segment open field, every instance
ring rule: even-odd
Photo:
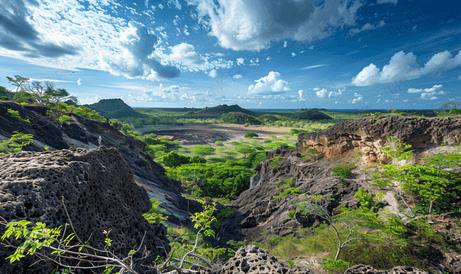
[[[213,145],[217,141],[229,142],[234,141],[239,141],[248,132],[254,132],[260,136],[255,140],[261,140],[265,138],[270,138],[271,135],[275,135],[279,138],[289,133],[291,128],[284,127],[280,128],[257,125],[251,125],[247,126],[235,124],[228,124],[210,125],[208,126],[204,124],[185,124],[182,126],[165,126],[164,129],[145,132],[147,134],[152,133],[156,134],[158,138],[165,137],[170,141],[178,140],[184,145]]]

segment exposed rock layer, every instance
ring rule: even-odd
[[[150,263],[159,255],[164,255],[169,249],[165,226],[158,224],[149,224],[141,214],[148,211],[151,207],[146,191],[134,182],[132,171],[116,148],[101,148],[90,150],[79,148],[66,149],[59,151],[37,152],[21,152],[0,158],[0,215],[8,221],[19,221],[24,219],[34,222],[44,222],[51,228],[58,227],[71,221],[80,239],[89,241],[93,247],[104,248],[105,231],[111,231],[109,236],[112,240],[112,252],[127,255],[130,250],[143,244],[151,253],[144,261]],[[57,265],[46,261],[32,266],[33,259],[30,255],[19,263],[10,264],[4,260],[0,260],[0,273],[49,273]],[[0,246],[0,257],[4,258],[14,251]],[[68,217],[63,205],[63,201],[68,212]],[[3,226],[0,231],[3,235]]]
[[[385,136],[393,136],[403,142],[410,144],[416,151],[445,143],[461,143],[461,118],[455,117],[431,118],[431,119],[392,115],[384,119],[380,119],[373,121],[373,117],[352,120],[336,124],[325,130],[319,132],[307,134],[300,134],[297,146],[298,150],[302,152],[302,147],[307,146],[315,148],[324,156],[328,158],[344,158],[354,151],[359,150],[364,153],[361,160],[366,164],[374,163],[377,160],[386,163],[390,161],[385,155],[381,153],[380,148],[389,145]]]

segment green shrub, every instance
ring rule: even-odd
[[[168,218],[169,217],[163,214],[167,211],[165,209],[161,209],[157,207],[161,204],[161,201],[155,198],[151,198],[150,200],[152,203],[152,207],[148,212],[143,214],[143,217],[150,223],[160,223],[165,224],[165,222]]]
[[[279,155],[276,155],[274,158],[269,160],[268,162],[269,166],[270,166],[274,169],[276,169],[280,168],[280,167],[283,163],[285,158]]]
[[[218,146],[224,146],[223,142],[220,140],[219,140],[215,142],[215,145]]]
[[[21,151],[22,147],[23,147],[32,143],[33,143],[33,135],[15,131],[14,133],[9,140],[4,140],[0,141],[0,156],[2,156],[14,153]]]
[[[22,122],[26,122],[29,123],[31,122],[27,119],[24,119],[20,117],[19,112],[20,111],[15,111],[11,109],[7,109],[7,111],[12,118]]]
[[[347,262],[339,259],[336,262],[334,259],[330,258],[327,258],[322,261],[323,268],[327,270],[339,270],[343,271],[347,270],[350,266],[350,263]]]
[[[333,171],[333,176],[339,176],[346,179],[352,174],[351,169],[352,168],[350,165],[346,165],[342,166],[340,165],[338,166],[337,166],[332,169]]]
[[[251,132],[247,132],[244,136],[245,138],[250,139],[254,138],[259,137],[258,134]]]
[[[303,193],[302,192],[302,191],[296,188],[292,187],[287,189],[285,189],[282,193],[281,191],[281,196],[291,195],[298,196]]]
[[[296,209],[292,210],[291,209],[288,213],[288,215],[291,219],[295,219]]]
[[[279,203],[281,199],[281,197],[277,196],[273,196],[273,198],[277,200]]]

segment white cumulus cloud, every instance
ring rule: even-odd
[[[81,83],[81,79],[79,78],[77,81],[77,85],[79,85],[80,87]]]
[[[395,53],[387,65],[384,66],[382,70],[372,63],[366,67],[352,79],[352,84],[358,86],[369,86],[379,84],[389,83],[407,80],[417,79],[430,73],[435,73],[440,71],[452,69],[461,65],[461,49],[455,57],[448,51],[440,52],[432,56],[432,58],[422,67],[420,69],[416,61],[416,56],[411,52],[406,54],[402,51]]]
[[[217,71],[215,70],[213,70],[209,72],[209,76],[213,78],[217,77],[218,75]]]
[[[248,89],[248,95],[252,94],[255,95],[267,95],[283,93],[290,90],[288,86],[289,83],[281,79],[281,76],[279,72],[270,71],[268,75],[257,80],[255,80],[256,84],[254,85],[250,85]]]
[[[316,41],[334,35],[338,29],[355,25],[358,10],[365,4],[366,0],[350,1],[339,1],[335,0],[315,1],[286,0],[274,1],[259,0],[245,1],[237,1],[217,0],[213,1],[193,0],[188,0],[188,4],[195,5],[198,13],[198,20],[202,25],[210,30],[209,35],[216,36],[221,47],[236,50],[259,50],[267,48],[272,41],[281,41],[289,39],[297,41]]]

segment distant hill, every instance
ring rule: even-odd
[[[233,113],[228,113],[222,116],[223,120],[225,123],[238,124],[244,124],[248,123],[252,125],[260,125],[263,123],[254,117],[245,113],[239,112],[231,112]]]
[[[328,119],[328,120],[332,119],[331,117],[323,113],[318,110],[314,109],[311,109],[307,110],[299,110],[293,114],[293,118],[303,119],[310,120],[321,120]]]
[[[251,111],[246,109],[241,108],[238,104],[229,106],[225,104],[214,107],[207,108],[209,107],[207,107],[200,110],[196,112],[190,112],[185,115],[188,117],[215,117],[220,116],[224,114],[233,112],[235,113],[239,112],[240,113],[244,113],[250,115],[254,115],[254,112]]]
[[[112,119],[127,118],[144,118],[149,116],[135,111],[129,106],[121,99],[117,98],[118,99],[103,99],[96,103],[87,105],[83,105],[89,108],[95,110],[101,115],[108,118]]]

